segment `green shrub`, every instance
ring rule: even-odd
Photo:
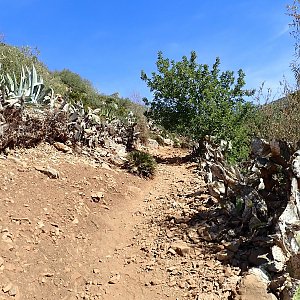
[[[131,173],[136,174],[142,177],[151,178],[154,176],[156,168],[156,162],[152,155],[148,153],[141,151],[136,150],[131,152],[130,152],[127,157],[128,161],[125,166]]]
[[[149,108],[147,112],[147,116],[158,124],[164,127],[168,131],[189,137],[198,143],[207,135],[214,136],[218,141],[223,140],[232,142],[235,153],[229,155],[232,161],[243,159],[247,148],[243,144],[247,144],[249,132],[244,125],[244,121],[248,118],[254,106],[250,102],[246,102],[245,98],[253,95],[254,91],[244,89],[245,85],[245,73],[240,69],[236,75],[231,71],[220,71],[220,59],[216,58],[215,62],[211,68],[206,64],[198,64],[196,52],[192,51],[190,57],[183,56],[181,61],[177,62],[163,57],[162,52],[159,52],[156,64],[158,73],[152,72],[150,77],[143,70],[141,73],[141,79],[146,83],[153,95],[153,99],[144,98],[144,102]]]
[[[299,286],[296,291],[292,299],[293,300],[300,300],[300,286]]]
[[[296,147],[300,139],[300,93],[294,91],[286,86],[285,89],[284,95],[281,99],[274,101],[270,101],[257,107],[256,115],[249,120],[248,124],[255,136],[263,138],[267,140],[280,139],[287,141]]]
[[[159,134],[153,133],[149,135],[151,136],[150,137],[155,140],[157,141],[160,146],[164,146],[164,138]]]

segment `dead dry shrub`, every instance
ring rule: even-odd
[[[7,148],[11,148],[22,147],[27,148],[36,146],[41,142],[47,142],[52,143],[55,141],[66,141],[68,137],[67,120],[65,113],[61,112],[56,112],[48,110],[43,111],[25,110],[13,108],[5,108],[1,115],[3,124],[0,136],[0,152]]]

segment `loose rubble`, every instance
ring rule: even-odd
[[[143,273],[148,274],[152,279],[144,283],[150,288],[157,285],[171,298],[208,300],[209,299],[231,299],[237,295],[236,287],[241,278],[241,268],[224,264],[217,259],[216,255],[220,248],[203,240],[202,226],[196,222],[199,213],[207,213],[212,199],[207,193],[207,187],[202,178],[197,175],[197,163],[185,163],[185,167],[180,166],[180,159],[177,165],[162,159],[162,163],[171,166],[159,169],[157,176],[165,179],[145,200],[148,205],[148,211],[145,217],[145,224],[137,227],[138,233],[135,239],[138,243],[145,259],[142,268]],[[180,178],[175,176],[181,173],[185,176]],[[163,272],[163,276],[159,273]]]

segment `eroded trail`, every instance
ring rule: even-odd
[[[235,289],[238,271],[222,264],[214,259],[215,255],[202,240],[201,223],[198,219],[198,212],[206,209],[205,204],[207,197],[202,179],[194,173],[195,165],[181,162],[179,157],[186,154],[177,150],[165,148],[159,152],[160,161],[155,179],[146,181],[128,174],[124,171],[104,165],[95,165],[86,159],[69,154],[64,154],[45,144],[36,149],[26,150],[13,154],[7,159],[1,159],[0,200],[1,209],[0,222],[1,237],[0,246],[0,299],[160,299],[227,299]],[[59,172],[59,178],[53,179],[37,170],[37,166],[53,168]]]

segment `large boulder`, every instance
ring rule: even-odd
[[[257,268],[251,268],[242,278],[240,282],[238,290],[238,294],[235,298],[235,300],[275,300],[278,298],[273,294],[268,292],[268,285],[270,282],[268,277],[261,269]]]

